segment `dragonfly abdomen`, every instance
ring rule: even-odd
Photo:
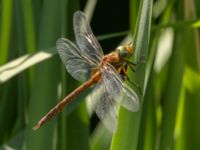
[[[77,96],[82,92],[91,86],[99,81],[100,77],[100,72],[98,71],[90,78],[92,79],[90,79],[83,84],[77,88],[67,96],[61,101],[45,115],[33,128],[33,130],[37,130],[39,128],[44,124],[51,119],[63,109],[65,105],[66,105],[73,101],[76,96]]]

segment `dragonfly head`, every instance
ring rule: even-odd
[[[116,50],[120,57],[124,59],[129,58],[132,54],[132,47],[129,43],[129,45],[125,45],[117,47]]]

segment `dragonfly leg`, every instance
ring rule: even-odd
[[[120,74],[122,70],[123,66],[119,66],[121,67],[117,68],[118,73]]]
[[[120,69],[120,73],[119,71],[120,74],[122,70],[123,72],[123,74],[121,74],[123,79],[128,81],[139,90],[139,92],[142,96],[142,90],[140,86],[136,83],[130,80],[130,79],[127,74],[127,72],[125,66],[121,66],[121,67],[117,69]]]
[[[126,61],[128,64],[130,68],[133,72],[137,72],[139,70],[143,63],[146,63],[145,57],[141,57],[141,59],[138,59],[140,60],[136,63],[130,62],[132,61],[126,60]]]

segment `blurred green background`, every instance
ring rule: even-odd
[[[0,0],[0,150],[85,150],[196,150],[200,150],[200,51],[200,35],[199,31],[200,23],[200,1],[196,0],[132,0],[128,1],[112,0],[79,0]],[[81,84],[73,79],[66,71],[58,55],[55,46],[56,40],[60,37],[65,37],[73,41],[74,39],[72,21],[75,10],[83,10],[90,21],[94,33],[97,37],[106,54],[115,49],[127,37],[128,33],[133,33],[130,39],[134,44],[135,53],[131,60],[137,62],[141,57],[145,57],[145,63],[139,71],[135,73],[128,71],[129,77],[141,87],[143,95],[139,97],[141,104],[139,112],[133,113],[121,108],[119,114],[119,130],[113,135],[104,127],[95,115],[89,113],[90,107],[85,100],[91,89],[87,90],[50,122],[37,131],[31,130],[35,123],[61,99]]]

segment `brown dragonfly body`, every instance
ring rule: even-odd
[[[65,106],[74,100],[74,98],[84,91],[85,90],[90,87],[94,84],[98,82],[101,78],[101,73],[98,68],[98,70],[91,76],[92,77],[83,84],[77,88],[68,95],[54,107],[42,118],[38,122],[33,128],[33,130],[37,130],[39,128],[48,121],[52,119],[55,115],[59,113],[64,107]],[[100,67],[101,67],[107,63],[109,63],[114,65],[117,67],[121,67],[121,64],[123,64],[123,60],[120,57],[118,52],[113,52],[104,56],[103,55],[102,61],[99,66]],[[127,50],[128,53],[131,53],[132,48],[129,46],[127,45],[123,47]]]
[[[132,54],[132,49],[131,45],[126,45],[118,47],[116,50],[104,56],[100,45],[94,36],[90,27],[83,13],[78,10],[74,15],[74,29],[76,40],[78,47],[69,40],[64,38],[60,38],[57,42],[57,46],[58,52],[62,60],[65,65],[68,72],[76,79],[80,81],[84,81],[84,83],[79,87],[72,92],[61,101],[44,116],[33,128],[35,131],[58,113],[77,96],[85,90],[93,85],[98,84],[94,89],[98,95],[94,98],[98,100],[98,102],[95,111],[98,116],[103,122],[106,127],[111,131],[115,131],[117,127],[117,119],[118,115],[117,112],[120,104],[127,109],[131,111],[138,111],[139,107],[139,100],[136,93],[127,85],[124,83],[119,74],[122,70],[125,74],[126,72],[125,66],[129,63],[128,59]]]

